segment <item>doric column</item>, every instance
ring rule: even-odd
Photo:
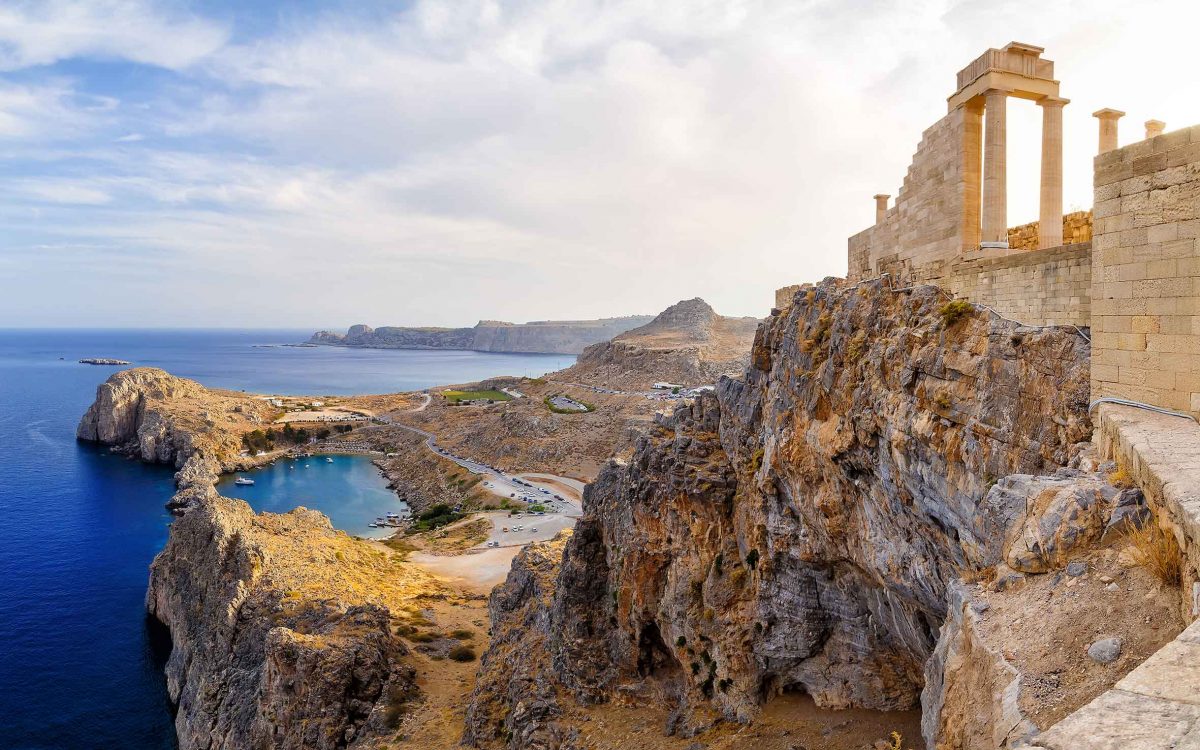
[[[1159,120],[1152,119],[1144,122],[1145,130],[1145,138],[1148,139],[1155,137],[1163,133],[1166,123]]]
[[[1126,114],[1121,111],[1106,108],[1094,112],[1093,116],[1099,119],[1099,142],[1098,155],[1118,148],[1118,120]]]
[[[1062,155],[1063,139],[1062,112],[1068,100],[1047,97],[1038,101],[1043,113],[1041,159],[1041,173],[1039,227],[1039,248],[1057,247],[1063,245],[1063,159]]]
[[[1007,243],[1006,187],[1006,107],[1007,91],[992,89],[985,92],[984,116],[986,124],[985,131],[983,181],[982,243]]]
[[[962,179],[962,220],[961,231],[963,252],[974,252],[980,248],[981,214],[981,194],[982,178],[981,174],[983,127],[983,97],[977,97],[962,105],[962,148],[961,157]]]
[[[876,218],[875,223],[878,224],[882,223],[885,217],[888,205],[887,206],[890,195],[886,194],[875,194],[874,198],[876,202]]]

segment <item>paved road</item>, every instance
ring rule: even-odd
[[[558,491],[553,485],[533,479],[529,480],[519,479],[513,475],[507,475],[484,463],[455,455],[437,445],[435,436],[430,432],[394,421],[386,417],[380,418],[387,423],[405,430],[425,436],[425,444],[428,449],[452,461],[474,474],[483,475],[483,486],[497,496],[524,500],[528,502],[541,502],[568,516],[575,517],[582,515],[581,501],[558,492],[562,500],[552,497]],[[554,478],[566,484],[578,481],[563,477]],[[541,475],[546,478],[554,475]]]

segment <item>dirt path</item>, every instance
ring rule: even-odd
[[[474,551],[460,555],[432,555],[421,552],[412,552],[407,560],[420,566],[435,576],[451,585],[460,586],[473,592],[486,594],[495,586],[505,579],[511,566],[512,559],[520,550],[521,546],[512,546]]]
[[[406,410],[410,413],[416,413],[424,411],[432,402],[432,394],[428,393],[425,393],[423,402],[419,406]]]

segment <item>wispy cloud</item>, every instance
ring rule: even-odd
[[[134,0],[9,0],[0,9],[0,70],[15,70],[83,57],[126,60],[173,69],[189,66],[220,48],[228,38],[229,32],[219,24],[181,12],[172,12],[166,4]]]

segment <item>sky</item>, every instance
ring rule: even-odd
[[[1065,207],[1090,208],[1097,108],[1122,109],[1121,144],[1140,140],[1145,119],[1162,119],[1170,129],[1200,123],[1200,85],[1192,52],[1200,4],[1181,2],[974,0],[669,0],[376,2],[117,0],[0,0],[0,327],[83,326],[344,328],[351,325],[470,325],[482,318],[522,321],[655,313],[675,301],[700,295],[724,314],[764,316],[777,287],[846,273],[846,238],[874,221],[874,193],[896,194],[923,130],[944,115],[957,71],[988,48],[1019,40],[1045,47],[1065,95]],[[1037,219],[1040,117],[1036,104],[1009,102],[1009,224]]]

